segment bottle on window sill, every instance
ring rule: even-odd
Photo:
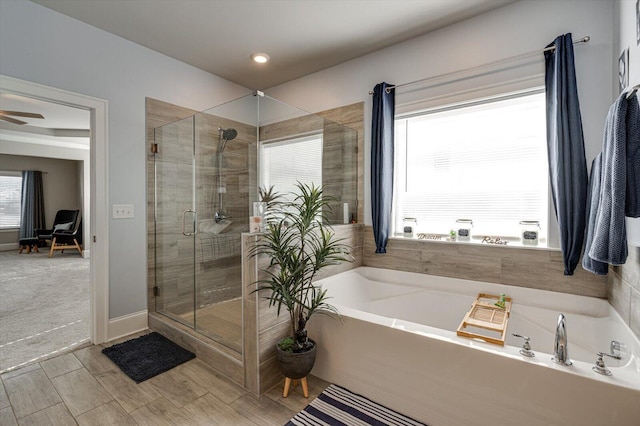
[[[417,224],[417,219],[412,217],[407,217],[403,218],[403,236],[406,238],[414,238]]]

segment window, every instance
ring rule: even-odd
[[[520,221],[540,221],[540,245],[545,245],[548,213],[548,171],[546,145],[545,99],[543,88],[523,93],[505,95],[396,117],[394,197],[394,235],[401,236],[403,219],[408,217],[417,219],[416,231],[426,234],[448,236],[450,230],[456,229],[456,219],[471,219],[473,241],[480,242],[483,236],[495,236],[518,245],[521,233]]]
[[[265,142],[261,144],[260,164],[261,168],[261,186],[268,188],[273,185],[276,191],[282,194],[288,194],[292,192],[297,192],[296,183],[300,182],[320,186],[322,182],[322,135],[314,135],[272,142]]]
[[[0,172],[0,229],[6,229],[19,228],[20,224],[22,178],[20,172]]]

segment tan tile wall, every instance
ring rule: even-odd
[[[247,377],[246,386],[249,390],[257,394],[262,394],[284,379],[276,362],[275,343],[281,338],[291,334],[288,317],[284,311],[278,318],[276,308],[268,306],[268,301],[258,293],[251,293],[256,287],[256,281],[266,276],[262,271],[267,265],[267,259],[262,257],[258,258],[248,256],[250,248],[255,244],[257,236],[252,234],[244,234],[243,239],[243,252],[245,253],[243,269],[243,279],[245,331],[244,335],[245,343],[244,361],[246,366],[245,373]],[[325,268],[318,276],[318,280],[362,265],[362,225],[340,225],[333,228],[337,236],[344,239],[344,243],[351,246],[355,261]]]
[[[594,275],[578,267],[573,276],[565,276],[560,252],[555,250],[519,248],[507,248],[496,246],[414,240],[390,239],[387,248],[387,254],[375,254],[375,244],[372,227],[364,226],[364,244],[363,265],[369,266],[435,275],[533,288],[603,298],[607,297],[606,278]]]
[[[337,201],[331,205],[333,211],[329,218],[333,224],[343,223],[343,211],[342,202],[350,203],[350,213],[354,213],[357,222],[362,222],[364,217],[363,202],[364,187],[363,182],[363,166],[364,158],[363,154],[364,140],[364,102],[354,104],[341,107],[311,115],[299,117],[260,127],[260,140],[279,139],[288,136],[316,131],[323,131],[323,185],[326,194],[334,197]]]
[[[625,264],[620,266],[614,266],[609,268],[607,292],[609,301],[638,338],[640,338],[640,247],[629,246],[629,255]]]

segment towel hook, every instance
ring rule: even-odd
[[[640,87],[640,84],[636,85],[628,91],[627,96],[626,94],[626,99],[629,99],[634,96]]]

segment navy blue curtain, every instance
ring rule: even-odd
[[[374,236],[376,244],[376,253],[386,253],[386,247],[391,226],[391,218],[393,191],[394,154],[394,119],[395,99],[394,90],[387,90],[391,85],[383,82],[375,86],[373,96],[371,151],[371,191],[372,199],[371,204]]]
[[[588,180],[582,126],[576,80],[572,38],[570,33],[558,37],[548,47],[556,48],[545,52],[546,113],[547,123],[547,142],[550,180],[554,205],[559,227],[561,250],[563,255],[565,275],[572,275],[580,258],[584,240]]]
[[[44,205],[44,197],[42,172],[38,171],[22,171],[22,178],[21,205],[21,217],[19,233],[19,239],[32,238],[36,238],[35,229],[46,229]]]

